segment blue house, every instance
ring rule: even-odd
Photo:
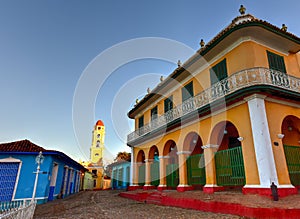
[[[130,180],[130,167],[131,163],[127,161],[123,161],[119,162],[116,162],[109,165],[111,169],[111,188],[114,189],[125,189],[129,186]]]
[[[44,159],[40,166],[40,170],[38,176],[35,198],[38,204],[53,200],[59,198],[63,198],[71,194],[79,192],[82,184],[84,174],[87,170],[81,165],[62,152],[51,150],[47,150],[39,146],[34,144],[28,140],[23,140],[19,141],[1,144],[0,145],[0,202],[7,201],[28,200],[32,199],[37,167],[36,158],[41,150]]]

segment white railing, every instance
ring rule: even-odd
[[[187,100],[180,105],[178,105],[173,109],[160,116],[144,126],[138,129],[131,133],[127,137],[127,142],[131,142],[144,135],[171,122],[200,108],[217,100],[225,97],[225,96],[243,88],[250,87],[256,85],[268,85],[281,88],[295,92],[300,93],[300,79],[286,74],[281,72],[265,68],[251,68],[236,73],[227,78],[216,83],[211,87],[205,90],[199,94]]]
[[[33,217],[36,205],[36,202],[33,202],[24,200],[22,201],[2,202],[0,202],[0,219],[32,219]]]

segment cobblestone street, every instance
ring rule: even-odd
[[[50,219],[62,218],[91,219],[112,218],[116,219],[123,218],[128,218],[132,219],[137,218],[224,218],[240,218],[238,216],[197,211],[172,207],[161,206],[150,204],[146,204],[128,199],[124,198],[118,196],[119,191],[107,190],[109,191],[87,191],[79,193],[63,199],[57,200],[37,206],[34,217],[36,219],[43,219],[41,218]]]

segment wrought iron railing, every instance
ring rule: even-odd
[[[0,219],[6,219],[10,218],[17,219],[29,219],[33,218],[34,213],[36,205],[36,202],[27,201],[23,200],[25,201],[20,201],[4,202],[0,202]]]
[[[260,68],[253,68],[244,70],[236,73],[227,78],[220,81],[214,84],[214,85],[195,96],[187,100],[180,105],[178,105],[171,110],[153,120],[149,123],[131,133],[127,137],[127,142],[131,142],[144,135],[167,124],[200,108],[217,100],[225,97],[225,96],[243,88],[244,88],[256,85],[268,85],[281,88],[300,93],[300,78],[297,78],[278,71],[273,70],[259,67]]]
[[[205,185],[206,182],[205,167],[204,157],[203,154],[195,154],[197,155],[192,155],[188,157],[187,161],[188,175],[188,181],[189,185]]]
[[[300,147],[298,146],[292,146],[284,145],[284,150],[286,158],[287,166],[288,166],[288,170],[291,182],[294,186],[300,186]]]
[[[215,153],[216,176],[217,181],[217,185],[224,186],[241,186],[245,184],[245,175],[243,158],[242,151],[242,147],[240,146],[238,147],[226,150],[222,150]]]

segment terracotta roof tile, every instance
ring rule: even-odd
[[[253,23],[259,23],[264,25],[265,26],[270,28],[279,33],[285,34],[285,35],[295,39],[299,41],[300,39],[295,35],[289,32],[287,32],[276,26],[268,22],[257,18],[250,14],[245,15],[239,16],[232,20],[232,22],[226,27],[222,30],[211,40],[203,47],[198,50],[198,54],[199,52],[200,54],[209,48],[213,43],[222,37],[222,36],[233,28],[243,25]],[[240,19],[240,23],[239,21]]]
[[[13,142],[5,143],[0,144],[0,152],[32,152],[49,151],[45,149],[44,148],[37,145],[33,143],[26,139],[24,140],[17,141]]]

